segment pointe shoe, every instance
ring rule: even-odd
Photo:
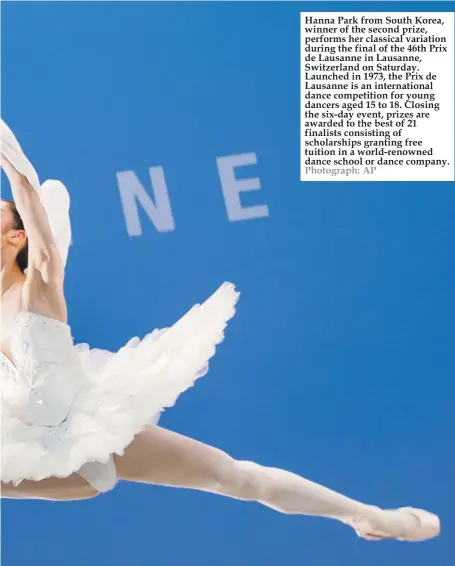
[[[392,510],[382,510],[378,508],[374,508],[369,512],[364,514],[359,514],[356,520],[350,524],[354,529],[359,537],[369,540],[383,540],[392,539],[409,542],[415,542],[429,540],[439,535],[441,530],[439,517],[429,512],[423,510],[408,507]],[[405,515],[414,519],[416,524],[410,527],[405,525],[406,519]],[[400,527],[400,519],[403,521]]]
[[[428,511],[408,507],[404,508],[400,508],[399,511],[405,512],[410,514],[417,518],[419,525],[415,529],[411,529],[409,532],[398,538],[398,540],[403,541],[415,542],[428,540],[439,536],[441,529],[440,520],[438,516]]]

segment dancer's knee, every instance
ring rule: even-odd
[[[236,460],[227,456],[223,468],[219,469],[216,477],[217,491],[223,494],[247,501],[261,501],[265,495],[263,491],[265,487],[261,484],[259,470],[260,466],[251,462]]]

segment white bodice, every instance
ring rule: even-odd
[[[79,357],[74,349],[70,329],[67,324],[24,310],[18,316],[10,340],[11,361],[5,354],[0,353],[0,379],[3,410],[26,423],[41,426],[58,426],[63,422],[68,414],[73,400],[82,383],[83,373]]]

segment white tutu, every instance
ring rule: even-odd
[[[26,311],[20,313],[11,341],[12,362],[0,352],[1,417],[1,481],[17,484],[26,479],[39,480],[49,477],[66,477],[76,471],[100,491],[110,489],[117,482],[113,454],[122,454],[138,432],[151,422],[157,422],[161,410],[173,405],[180,394],[207,372],[209,359],[214,355],[216,345],[223,340],[223,334],[227,321],[234,315],[238,294],[232,284],[225,283],[204,303],[194,307],[171,328],[155,331],[142,340],[135,338],[117,353],[90,349],[88,345],[74,346],[69,325]],[[57,248],[65,265],[71,240],[71,228],[69,215],[70,197],[62,182],[50,180],[40,185],[38,176],[9,127],[1,120],[1,150],[18,171],[24,175],[40,195],[42,204],[47,213]]]
[[[171,328],[155,331],[142,340],[133,339],[116,354],[99,350],[90,350],[87,345],[74,346],[69,325],[25,311],[21,312],[11,343],[14,364],[4,355],[0,354],[0,371],[2,390],[1,481],[17,484],[24,479],[39,480],[49,477],[66,477],[82,468],[84,464],[95,462],[109,465],[113,454],[121,454],[139,432],[165,408],[173,406],[179,395],[194,384],[195,380],[207,373],[209,359],[215,354],[215,346],[223,340],[226,322],[234,315],[238,294],[232,284],[225,283],[203,304],[195,306]],[[103,467],[88,468],[87,477],[107,473]]]

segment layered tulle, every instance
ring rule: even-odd
[[[74,346],[69,325],[25,311],[20,314],[12,339],[12,362],[0,353],[0,372],[2,424],[1,431],[1,481],[18,483],[24,479],[40,480],[50,476],[65,477],[76,471],[103,491],[116,482],[112,454],[120,454],[146,424],[156,421],[162,409],[173,405],[180,394],[207,372],[209,360],[215,352],[215,346],[222,341],[226,322],[233,316],[238,294],[232,284],[225,284],[202,305],[197,305],[169,329],[155,331],[142,340],[135,338],[117,353],[90,349],[88,345]],[[41,185],[36,171],[11,130],[4,121],[0,120],[2,153],[38,192],[63,263],[66,264],[72,234],[69,214],[70,198],[65,186],[59,181],[47,181]]]
[[[40,480],[49,477],[66,477],[90,462],[108,463],[114,453],[121,455],[137,433],[158,416],[163,409],[173,406],[180,394],[194,384],[196,380],[207,373],[208,362],[215,352],[215,348],[223,339],[227,321],[234,315],[238,294],[232,284],[225,283],[206,302],[195,306],[172,327],[162,330],[156,330],[141,340],[135,338],[115,354],[99,350],[92,350],[86,345],[74,346],[68,326],[32,313],[22,312],[23,324],[18,324],[13,342],[17,345],[14,355],[14,364],[2,355],[0,359],[2,390],[2,458],[1,481],[18,483],[24,479]],[[31,390],[36,393],[38,401],[47,403],[41,392],[45,390],[49,400],[54,396],[43,385],[46,379],[50,379],[52,371],[59,372],[59,387],[66,382],[71,389],[77,380],[77,392],[70,392],[71,401],[67,416],[63,422],[49,426],[33,423],[34,413],[31,401],[29,415],[23,401],[19,412],[14,399],[29,399]],[[54,397],[65,397],[64,393],[58,391]]]

